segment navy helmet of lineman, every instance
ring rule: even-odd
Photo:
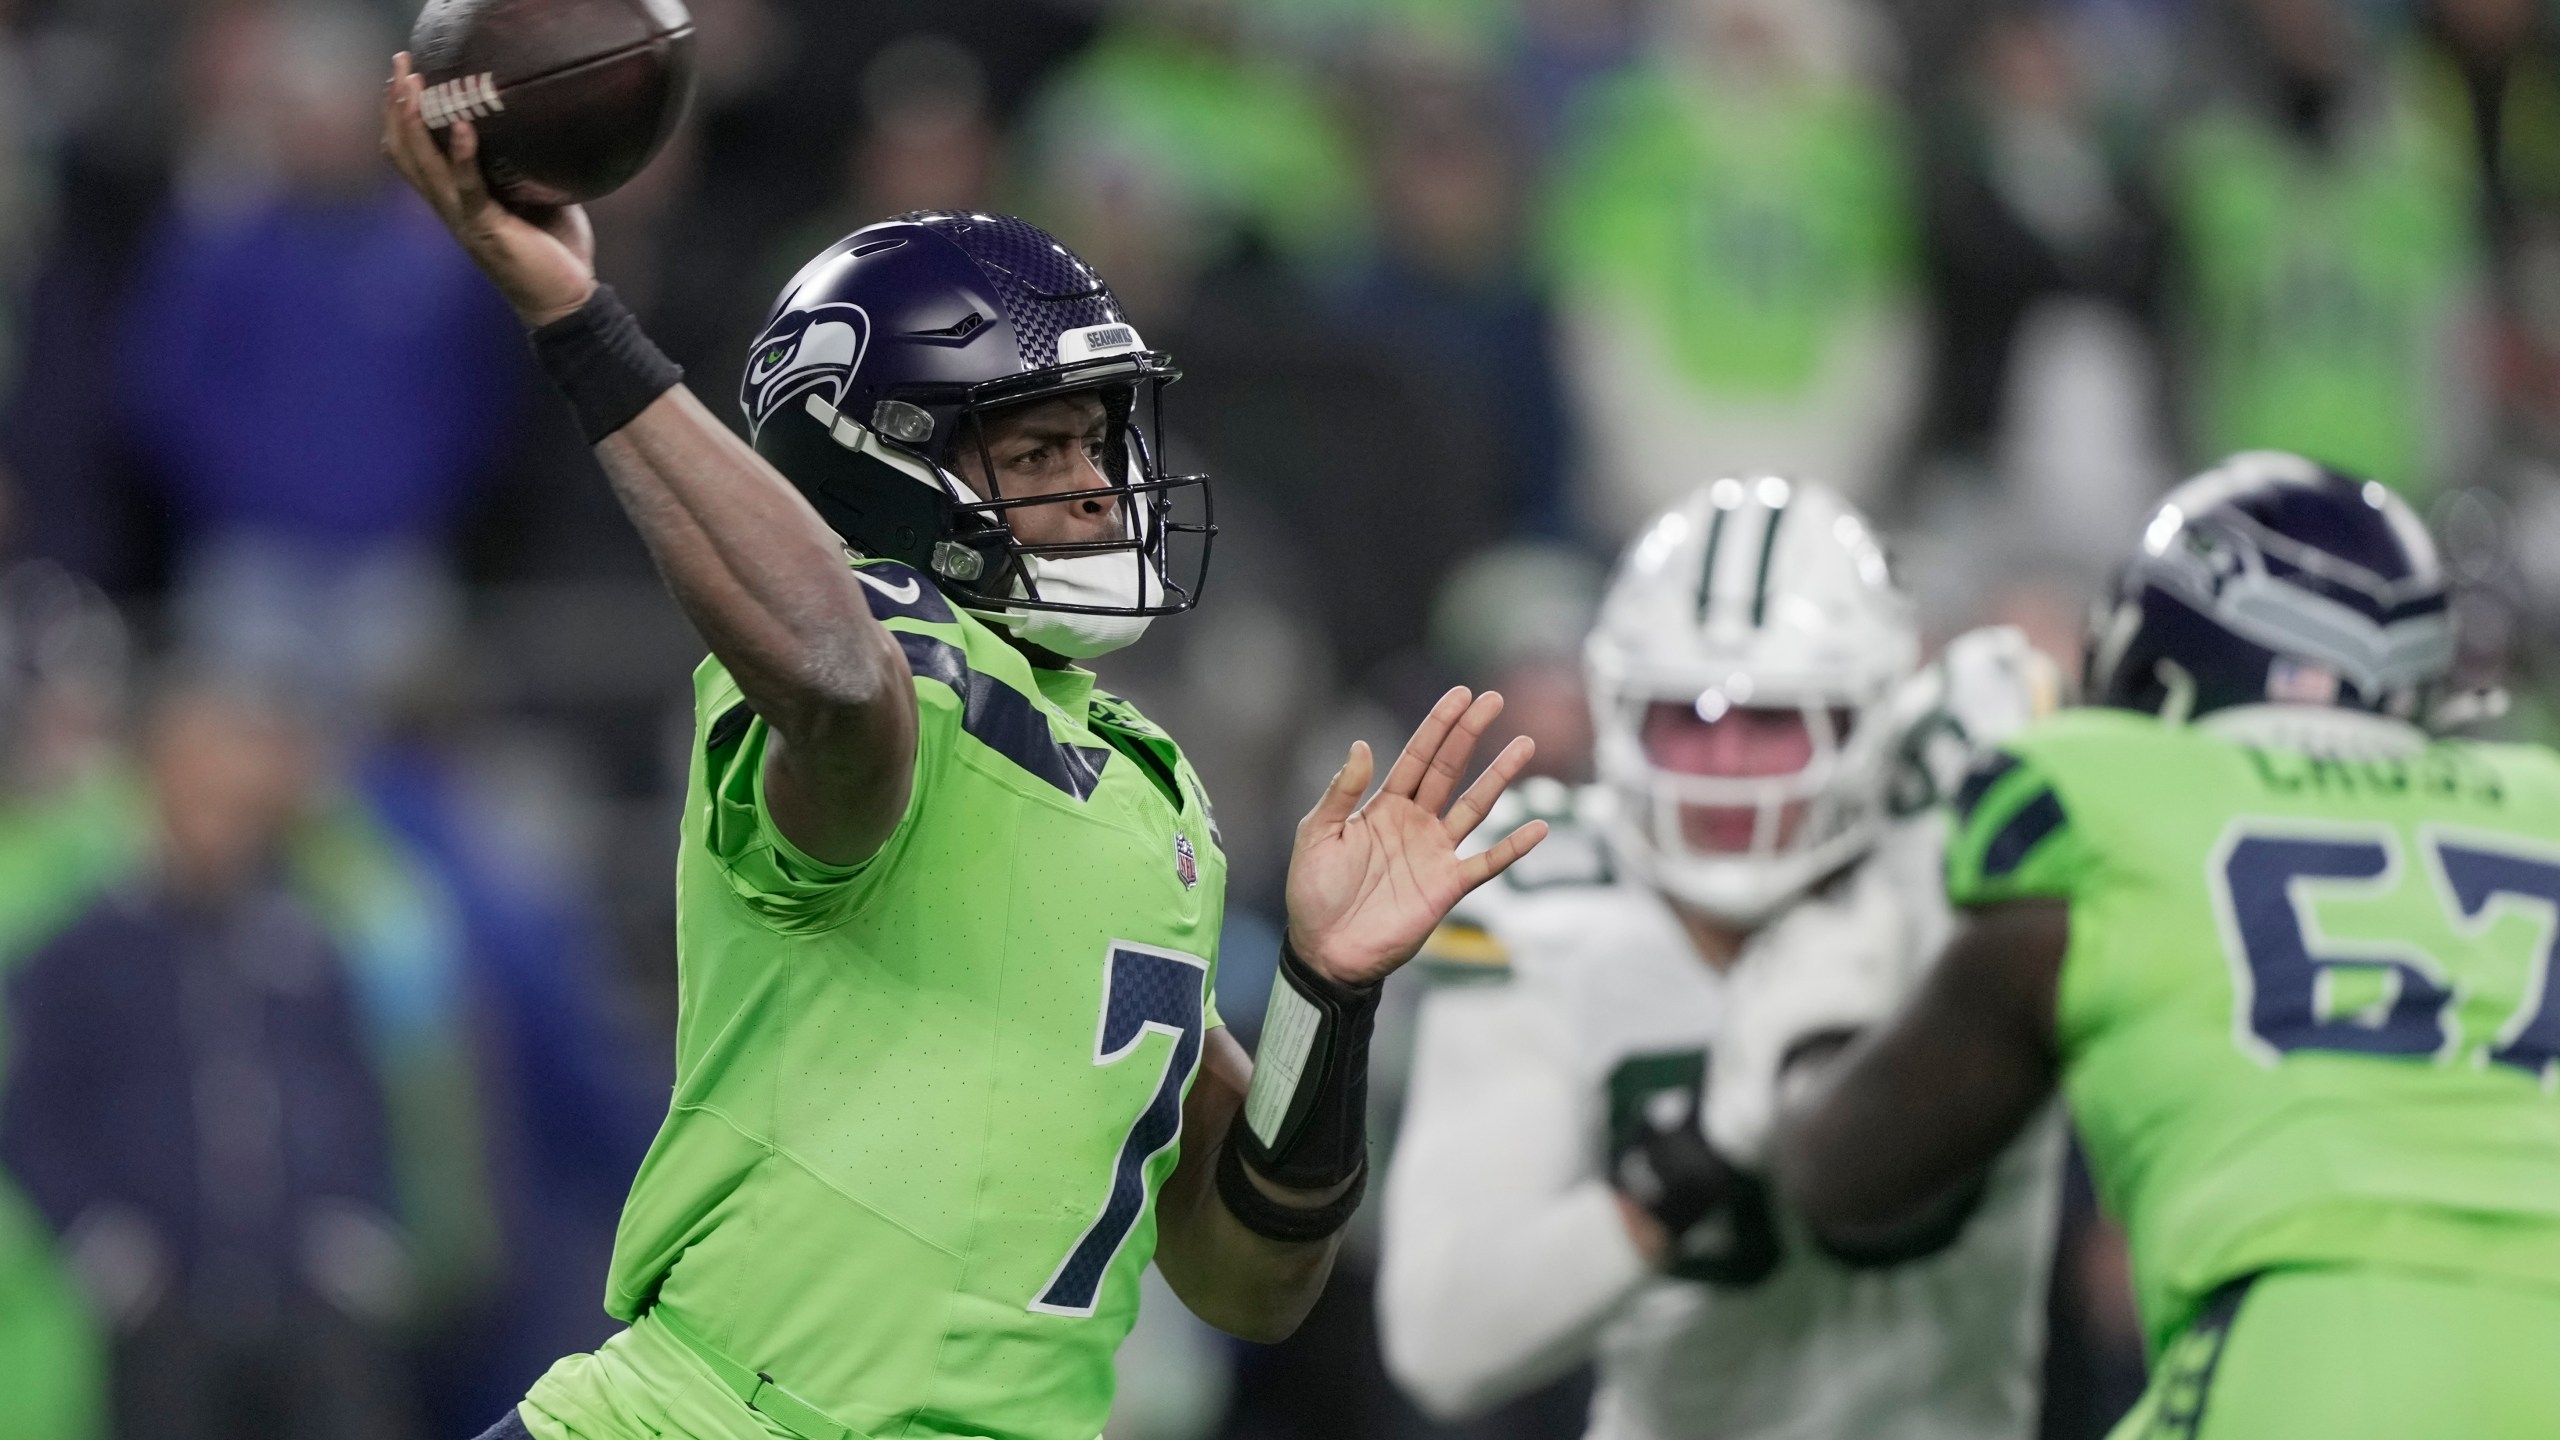
[[[796,485],[847,544],[864,555],[895,559],[932,578],[955,602],[1020,640],[1071,660],[1104,654],[1137,640],[1154,617],[1187,610],[1198,600],[1212,534],[1206,475],[1168,475],[1160,464],[1162,389],[1181,376],[1168,355],[1148,348],[1099,274],[1045,230],[1010,215],[915,211],[856,231],[813,258],[782,290],[749,356],[740,394],[755,449]],[[1100,401],[1102,428],[1091,452],[1097,484],[1071,492],[1007,497],[988,439],[991,415],[1071,396]],[[1118,532],[1109,539],[1025,537],[1017,511],[1085,502],[1118,509]]]
[[[2286,451],[2238,452],[2179,486],[2160,502],[2110,594],[2093,608],[2087,639],[2084,687],[2092,703],[2160,715],[2175,723],[2242,706],[2272,702],[2329,706],[2417,722],[2439,719],[2439,701],[2481,702],[2447,693],[2456,658],[2449,579],[2421,517],[2388,488]]]
[[[1879,541],[1857,509],[1819,482],[1761,477],[1720,479],[1700,487],[1645,528],[1619,566],[1586,649],[1598,777],[1610,793],[1610,838],[1624,864],[1680,904],[1737,929],[1751,929],[1866,852],[1884,828],[1892,733],[1887,714],[1920,656],[1913,602],[1894,582]]]

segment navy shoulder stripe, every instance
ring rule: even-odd
[[[2066,823],[2067,817],[2055,791],[2046,786],[2006,821],[1984,849],[1981,872],[1985,878],[1998,878],[2010,874],[2044,840]]]
[[[894,632],[915,675],[947,686],[962,700],[962,729],[1036,778],[1081,801],[1091,797],[1111,752],[1108,747],[1083,747],[1059,743],[1050,732],[1047,720],[1030,699],[1011,687],[968,666],[962,649],[938,638],[907,632]]]
[[[1988,792],[2004,777],[2019,767],[2021,761],[2006,752],[1996,752],[1975,765],[1967,774],[1953,800],[1959,826],[1969,824],[1974,812]]]

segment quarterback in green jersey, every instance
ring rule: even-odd
[[[2476,704],[2444,691],[2454,655],[2445,578],[2417,516],[2387,489],[2284,453],[2240,454],[2169,495],[2091,633],[2084,708],[2027,731],[1974,771],[1960,791],[1946,885],[1968,918],[1921,992],[1785,1129],[1779,1179],[1820,1233],[1872,1242],[1942,1211],[2059,1084],[2072,1106],[2104,1203],[2126,1225],[2154,1380],[2117,1439],[2289,1440],[2412,1437],[2511,1440],[2560,1434],[2560,811],[2560,756],[2540,747],[2467,742],[2431,733]]]
[[[491,1436],[567,1440],[1094,1439],[1110,1410],[1114,1351],[1131,1326],[1147,1263],[1207,1322],[1257,1341],[1285,1337],[1314,1301],[1364,1184],[1366,1047],[1380,980],[1414,953],[1453,903],[1537,843],[1536,821],[1479,855],[1458,849],[1529,756],[1517,740],[1470,786],[1460,783],[1500,697],[1449,693],[1367,800],[1373,762],[1359,745],[1297,831],[1280,968],[1257,1065],[1227,1033],[1211,1001],[1225,869],[1206,794],[1177,744],[1072,662],[1111,651],[1194,600],[1206,562],[1205,479],[1159,469],[1159,392],[1179,373],[1138,335],[1099,276],[1042,230],[1008,216],[922,212],[863,228],[816,257],[785,289],[747,361],[744,442],[713,418],[592,273],[590,231],[576,208],[525,216],[498,205],[481,182],[469,121],[449,118],[450,158],[429,132],[405,55],[385,101],[385,149],[519,311],[673,593],[706,641],[678,866],[679,1013],[675,1096],[623,1211],[605,1306],[629,1328],[551,1369]]]

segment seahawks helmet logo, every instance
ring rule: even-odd
[[[810,392],[822,392],[831,404],[841,404],[852,377],[860,365],[871,335],[871,320],[862,308],[848,304],[827,304],[789,311],[778,317],[753,347],[739,397],[753,431],[759,431],[767,419]]]

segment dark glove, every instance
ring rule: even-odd
[[[1637,1096],[1627,1094],[1623,1068],[1613,1107],[1611,1181],[1616,1189],[1649,1214],[1671,1238],[1669,1274],[1729,1287],[1755,1286],[1775,1269],[1782,1255],[1765,1184],[1756,1177],[1732,1165],[1709,1144],[1701,1125],[1701,1095],[1704,1067],[1702,1055],[1686,1077]]]

